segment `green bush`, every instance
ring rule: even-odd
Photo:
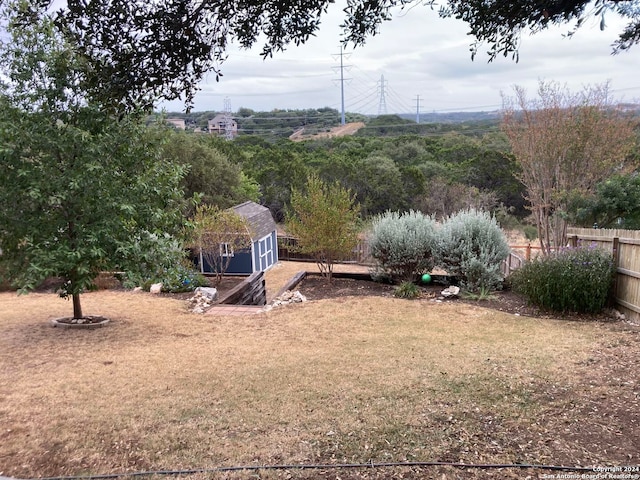
[[[379,276],[387,276],[396,281],[413,281],[421,274],[430,272],[434,266],[434,257],[433,252],[436,242],[436,224],[432,218],[416,211],[401,213],[388,211],[373,220],[369,242],[371,254],[378,264],[377,271]]]
[[[420,289],[417,285],[412,282],[405,281],[400,284],[395,290],[394,295],[399,298],[409,299],[413,299],[417,298],[420,294]]]
[[[461,211],[448,217],[444,222],[438,236],[437,249],[438,264],[448,273],[457,277],[462,287],[471,293],[479,292],[484,294],[501,287],[503,278],[500,268],[502,262],[509,255],[509,248],[506,237],[494,218],[487,213],[470,209]]]
[[[527,240],[532,241],[536,240],[538,238],[538,234],[537,227],[533,225],[525,225],[523,228],[523,232]]]
[[[181,242],[167,235],[148,234],[139,236],[136,242],[131,242],[129,256],[135,264],[135,268],[127,268],[127,265],[123,265],[124,275],[122,281],[125,288],[132,288],[139,286],[147,291],[153,283],[163,283],[162,291],[175,293],[189,291],[199,286],[209,285],[206,278],[195,270],[193,265],[186,257],[186,252]]]
[[[604,250],[596,248],[568,249],[552,255],[539,257],[527,263],[510,277],[513,290],[525,295],[531,303],[544,308],[560,312],[596,313],[602,310],[606,304],[613,281],[614,267],[612,255]]]
[[[203,275],[196,271],[188,260],[184,260],[178,264],[167,269],[160,273],[157,283],[163,283],[162,290],[166,292],[175,293],[193,291],[196,287],[209,285],[208,281]]]

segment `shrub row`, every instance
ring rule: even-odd
[[[500,287],[503,279],[500,270],[500,265],[509,253],[507,240],[495,219],[487,213],[471,209],[461,211],[445,219],[439,229],[434,219],[419,212],[412,211],[404,213],[388,212],[379,216],[373,221],[370,242],[371,254],[377,262],[378,273],[397,281],[403,282],[416,280],[421,274],[430,272],[436,266],[440,266],[450,274],[455,275],[467,291],[484,293]]]

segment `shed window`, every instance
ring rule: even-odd
[[[233,247],[227,243],[224,243],[220,244],[220,255],[223,257],[233,257],[234,255]]]

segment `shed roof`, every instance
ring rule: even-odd
[[[248,201],[230,208],[234,211],[234,212],[243,217],[248,221],[252,236],[252,240],[257,240],[273,232],[276,228],[276,224],[268,208],[251,201]]]

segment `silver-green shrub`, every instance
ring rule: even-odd
[[[454,214],[445,219],[439,232],[436,251],[439,265],[451,275],[457,276],[463,288],[469,291],[483,293],[500,288],[502,284],[503,278],[500,268],[502,261],[507,258],[510,250],[505,236],[495,219],[490,214],[472,209],[467,209]]]
[[[436,242],[436,223],[431,217],[416,211],[401,213],[388,211],[373,220],[371,234],[369,240],[371,254],[377,263],[377,273],[389,277],[395,281],[414,281],[418,275],[432,271],[434,264],[434,249]]]

